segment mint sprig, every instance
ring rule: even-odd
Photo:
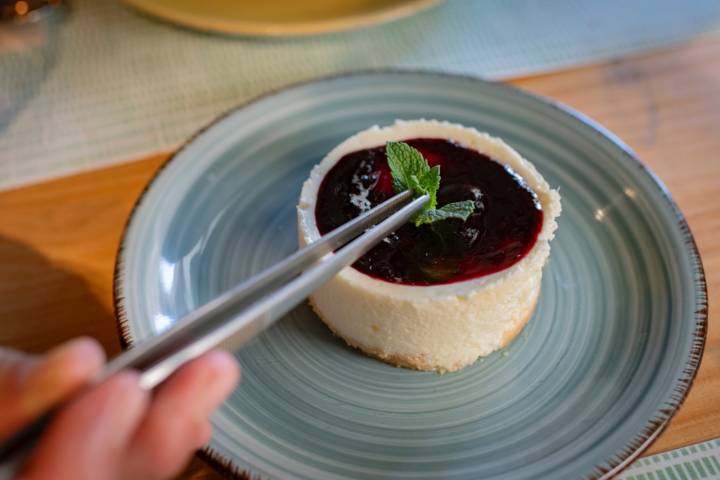
[[[430,201],[425,205],[424,209],[412,219],[417,227],[422,225],[452,218],[462,219],[464,221],[473,213],[475,206],[474,202],[469,200],[447,204],[437,209],[437,194],[440,184],[440,166],[435,166],[431,168],[426,160],[418,150],[403,142],[387,142],[386,147],[386,154],[393,180],[393,187],[397,193],[410,189],[416,198],[426,194],[430,197]]]
[[[474,202],[470,200],[466,200],[464,201],[449,203],[438,209],[429,209],[420,213],[414,220],[416,226],[420,226],[424,224],[430,224],[435,222],[452,218],[462,219],[464,222],[473,213],[475,206]]]

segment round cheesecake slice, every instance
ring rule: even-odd
[[[460,125],[430,120],[400,121],[386,128],[372,127],[345,140],[315,166],[303,187],[297,209],[300,247],[312,243],[329,231],[392,196],[392,180],[385,156],[386,142],[403,141],[420,151],[431,166],[440,165],[441,179],[437,205],[471,199],[476,207],[467,220],[451,219],[418,227],[409,223],[381,242],[352,266],[346,268],[309,298],[312,308],[336,335],[369,355],[398,366],[441,372],[455,371],[504,346],[516,337],[533,314],[540,290],[542,270],[548,258],[561,207],[559,193],[551,188],[532,164],[499,139]]]

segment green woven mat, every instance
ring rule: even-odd
[[[720,438],[710,441],[639,459],[622,474],[619,478],[623,480],[684,480],[707,479],[720,479]]]
[[[505,78],[594,62],[671,44],[704,33],[720,31],[720,0],[450,0],[428,11],[394,23],[356,31],[295,39],[262,39],[236,38],[195,32],[150,19],[124,7],[116,0],[73,0],[71,13],[57,31],[48,31],[48,39],[35,38],[26,52],[7,52],[8,40],[0,27],[0,189],[132,159],[175,147],[219,114],[259,94],[298,81],[352,70],[391,67],[440,70],[497,78]]]

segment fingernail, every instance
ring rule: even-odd
[[[149,401],[151,394],[148,390],[140,388],[140,373],[130,370],[126,370],[118,373],[111,377],[107,382],[113,382],[112,388],[118,398],[114,399],[121,405],[131,404],[136,407]]]
[[[44,364],[49,364],[53,365],[65,363],[82,366],[91,363],[94,365],[104,362],[105,358],[104,352],[96,340],[89,337],[78,337],[60,345],[50,350],[47,355]],[[67,367],[67,365],[62,366]]]
[[[220,350],[217,350],[206,353],[205,362],[207,362],[208,370],[206,377],[208,388],[214,391],[215,395],[208,399],[209,402],[208,409],[213,410],[224,401],[237,385],[240,377],[240,369],[238,364],[234,357],[226,351]]]
[[[26,411],[33,412],[43,410],[86,383],[103,364],[105,357],[103,350],[95,340],[87,337],[79,337],[54,348],[28,373],[23,386],[23,404]]]

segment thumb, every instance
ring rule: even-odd
[[[87,383],[97,372],[104,362],[105,357],[102,349],[96,341],[87,337],[82,337],[70,341],[52,349],[45,357],[24,354],[15,350],[0,348],[0,439],[5,438],[58,402]]]

